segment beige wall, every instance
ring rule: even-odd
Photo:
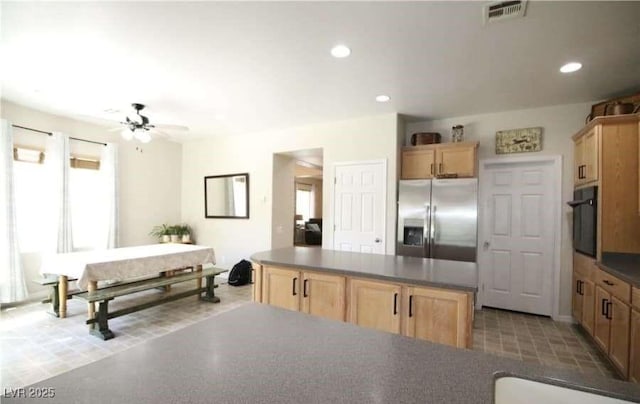
[[[255,252],[270,249],[273,244],[272,229],[282,226],[283,230],[293,231],[291,209],[280,216],[273,185],[274,162],[273,154],[316,148],[323,149],[325,187],[323,197],[324,229],[333,228],[331,200],[333,196],[333,189],[328,179],[334,176],[334,163],[351,161],[385,159],[388,165],[387,180],[386,251],[389,255],[394,253],[396,175],[397,145],[397,114],[387,114],[377,116],[234,136],[218,137],[183,144],[182,219],[194,227],[198,243],[214,246],[219,267],[229,267],[242,258],[247,258]],[[250,172],[250,220],[229,219],[203,219],[203,177],[207,175],[218,175],[237,172]],[[333,245],[332,232],[326,230],[323,234],[323,248],[329,248]],[[293,177],[288,185],[293,188]],[[292,244],[293,235],[287,241]]]
[[[538,154],[551,155],[561,155],[563,159],[562,182],[562,195],[561,247],[560,315],[569,316],[571,312],[572,238],[572,210],[563,202],[571,200],[573,189],[573,143],[570,137],[583,127],[592,103],[584,103],[504,112],[451,118],[424,122],[407,123],[405,143],[409,145],[410,135],[416,132],[429,131],[441,132],[444,142],[450,141],[451,127],[456,124],[464,124],[465,140],[480,142],[479,153],[480,159],[501,157],[495,154],[495,132],[499,130],[542,126],[543,130],[543,150]],[[480,227],[479,234],[483,234]]]
[[[49,131],[59,131],[74,137],[96,141],[118,143],[119,162],[120,222],[120,246],[140,245],[155,242],[148,234],[154,225],[165,223],[176,223],[180,222],[181,200],[181,186],[182,148],[180,144],[158,139],[144,145],[133,141],[127,142],[121,139],[118,133],[108,132],[108,128],[46,113],[21,106],[2,100],[0,115],[14,124]],[[33,145],[44,144],[46,136],[18,129],[14,131],[16,143],[25,143]],[[40,263],[39,254],[25,254],[23,258],[27,281],[37,276]],[[98,146],[82,142],[72,141],[72,150],[82,154],[99,154]],[[41,290],[28,281],[30,292]]]

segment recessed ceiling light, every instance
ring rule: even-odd
[[[351,53],[351,49],[344,45],[337,45],[332,48],[331,51],[332,56],[336,57],[337,58],[343,58],[348,57]]]
[[[388,102],[390,99],[390,97],[386,95],[377,95],[375,99],[376,101],[381,103]]]
[[[571,73],[579,70],[582,68],[582,64],[577,62],[569,62],[561,67],[560,70],[563,73]]]

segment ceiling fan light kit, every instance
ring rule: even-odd
[[[136,113],[133,117],[126,116],[125,121],[119,122],[126,127],[121,132],[122,138],[128,141],[134,139],[138,140],[142,143],[147,143],[151,141],[151,136],[150,131],[162,135],[163,133],[157,130],[155,125],[150,124],[148,118],[139,112],[145,108],[145,104],[133,103],[132,106]],[[161,127],[165,127],[171,130],[188,130],[187,127],[175,125],[158,125]]]

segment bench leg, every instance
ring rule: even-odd
[[[87,303],[87,311],[88,319],[92,319],[95,318],[95,303],[91,302]],[[88,292],[93,292],[97,290],[97,281],[89,281],[88,284]],[[94,329],[95,327],[95,323],[89,325],[90,330]]]
[[[196,280],[196,288],[198,289],[202,288],[202,278],[200,277],[199,276]],[[201,272],[202,270],[202,265],[197,265],[195,269],[195,271],[197,271]],[[197,296],[198,301],[201,297],[199,293]]]
[[[97,329],[94,327],[90,329],[90,334],[94,335],[103,340],[107,340],[111,339],[115,337],[114,333],[108,328],[108,300],[104,300],[99,303],[99,307],[97,315],[97,321],[98,327]]]
[[[202,300],[214,303],[216,303],[220,302],[220,298],[216,296],[214,292],[215,286],[214,280],[215,276],[211,275],[206,277],[206,287],[205,296],[201,297],[199,296]]]
[[[58,318],[66,318],[67,304],[68,280],[68,276],[60,275],[58,279]]]
[[[59,291],[59,285],[60,284],[56,283],[52,286],[51,300],[52,308],[52,314],[57,317],[60,317],[60,303],[59,305],[60,300]]]

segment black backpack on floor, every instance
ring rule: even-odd
[[[252,264],[248,261],[244,259],[234,265],[229,274],[228,280],[228,284],[232,286],[240,286],[245,285],[251,282],[252,272]]]

